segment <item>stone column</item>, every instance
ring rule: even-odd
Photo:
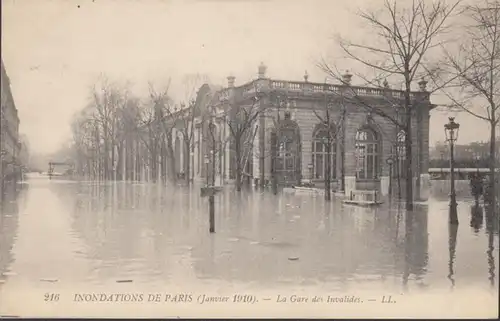
[[[314,128],[318,121],[317,117],[310,115],[310,110],[304,112],[303,110],[297,108],[294,120],[296,121],[299,126],[300,131],[301,151],[301,164],[302,182],[308,182],[311,178],[311,174],[308,165],[312,163],[312,144],[313,132]]]
[[[355,120],[347,118],[345,121],[346,128],[345,145],[345,163],[344,161],[345,169],[345,195],[349,196],[351,192],[356,189],[356,165],[357,163],[355,147],[355,137],[358,125]]]
[[[389,187],[390,177],[388,176],[381,176],[380,181],[380,191],[383,196],[385,196],[389,194]]]

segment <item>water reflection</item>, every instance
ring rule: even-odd
[[[246,208],[248,202],[246,198],[239,204],[233,205],[238,208],[233,215],[227,218],[234,234],[239,236],[229,240],[216,239],[215,243],[206,243],[201,238],[194,247],[192,254],[195,260],[194,269],[198,276],[230,280],[235,279],[247,282],[260,282],[264,284],[285,283],[318,284],[324,282],[333,282],[345,286],[347,281],[366,282],[404,275],[405,280],[419,280],[425,275],[428,256],[427,208],[422,206],[409,216],[410,220],[398,222],[397,218],[403,213],[392,208],[368,209],[353,207],[343,207],[339,204],[325,205],[322,200],[316,200],[284,197],[276,199],[266,194],[251,195],[253,207]],[[398,238],[398,230],[404,230],[403,238]]]
[[[487,255],[489,281],[491,286],[495,288],[495,263],[494,252],[495,254],[494,235],[497,234],[498,236],[498,216],[493,213],[489,213],[487,210],[486,219],[486,232],[488,239],[488,245],[486,253]]]
[[[450,227],[446,236],[448,202],[433,201],[426,205],[415,205],[415,211],[406,212],[399,203],[371,209],[344,205],[340,202],[325,202],[322,197],[281,194],[277,197],[268,192],[250,191],[240,193],[227,189],[216,196],[216,234],[208,233],[208,200],[200,197],[199,187],[182,187],[174,188],[157,184],[134,184],[121,182],[94,184],[51,181],[30,189],[30,194],[38,193],[44,197],[32,197],[33,202],[50,201],[53,210],[62,211],[58,218],[68,217],[65,234],[71,234],[68,243],[71,253],[64,257],[70,268],[84,261],[86,282],[102,283],[127,278],[136,282],[177,284],[222,281],[229,283],[243,283],[259,287],[273,287],[282,285],[317,286],[345,290],[374,285],[378,287],[393,286],[407,290],[454,285],[458,271],[467,270],[458,276],[462,283],[488,280],[488,285],[496,283],[495,244],[498,240],[498,222],[486,215],[486,234],[481,232],[483,212],[480,207],[459,206],[459,219],[463,221],[469,217],[474,234],[464,230],[458,235],[457,229]],[[7,269],[6,255],[12,258],[12,245],[16,231],[15,222],[11,220],[7,228],[2,217],[1,268]],[[485,246],[482,237],[487,237],[487,261],[484,260]],[[33,209],[44,204],[29,204]],[[457,250],[457,238],[461,244]]]
[[[408,290],[408,282],[412,275],[414,275],[414,279],[418,281],[417,285],[422,286],[423,275],[425,275],[428,262],[428,209],[426,206],[416,205],[413,212],[409,212],[401,213],[401,208],[398,208],[398,216],[404,215],[404,226],[404,256],[405,260],[403,278],[403,283],[404,289]]]
[[[21,202],[21,194],[25,194],[28,187],[28,184],[9,184],[5,186],[3,198],[0,204],[0,285],[5,282],[5,281],[10,274],[9,268],[13,261],[14,261],[13,248],[15,242],[18,229],[18,219]]]
[[[470,225],[473,231],[477,234],[482,229],[483,223],[483,209],[479,204],[475,204],[470,206],[470,207],[471,214]]]
[[[448,266],[449,270],[448,279],[449,279],[451,283],[451,287],[454,288],[455,284],[454,273],[454,263],[456,252],[457,239],[458,225],[456,224],[449,224],[448,227],[448,236],[449,244],[448,242],[449,254],[449,259]]]

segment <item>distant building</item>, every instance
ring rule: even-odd
[[[19,153],[21,146],[19,139],[19,122],[18,112],[14,102],[10,86],[10,81],[7,75],[3,61],[1,61],[1,98],[0,121],[0,160],[0,195],[3,195],[6,185],[11,183],[15,183],[19,177],[20,165]]]
[[[454,146],[454,158],[458,166],[465,165],[461,167],[489,167],[490,143],[488,142],[473,142],[468,144],[458,144]],[[430,149],[430,158],[433,165],[430,167],[447,167],[450,157],[449,145],[446,143],[440,142]],[[496,147],[496,155],[495,159],[498,167],[500,164],[500,137],[498,137]]]

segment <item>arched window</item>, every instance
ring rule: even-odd
[[[296,148],[296,143],[294,139],[294,134],[293,130],[288,129],[286,130],[282,130],[278,139],[278,146],[277,155],[276,170],[279,172],[294,172],[295,168]]]
[[[405,144],[406,136],[405,132],[402,130],[400,131],[399,131],[397,135],[397,139],[395,151],[396,152],[394,156],[395,156],[396,164],[397,168],[394,174],[396,176],[403,177],[404,179],[406,172],[406,148]]]
[[[301,150],[300,131],[296,122],[285,119],[280,124],[277,133],[277,145],[275,165],[275,170],[279,181],[287,184],[291,182],[298,183],[301,177]]]
[[[314,133],[312,145],[312,159],[313,171],[312,173],[313,179],[324,179],[327,172],[327,152],[328,134],[329,136],[328,129],[324,128],[321,128]],[[335,140],[332,139],[330,149],[330,179],[336,179],[336,145]]]
[[[379,174],[379,167],[380,161],[378,136],[376,132],[369,128],[363,128],[358,130],[356,134],[355,144],[357,160],[357,178],[362,179],[377,179]]]

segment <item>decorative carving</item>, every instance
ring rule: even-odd
[[[366,125],[370,125],[374,124],[374,121],[373,116],[371,112],[368,112],[366,116],[365,123]]]

